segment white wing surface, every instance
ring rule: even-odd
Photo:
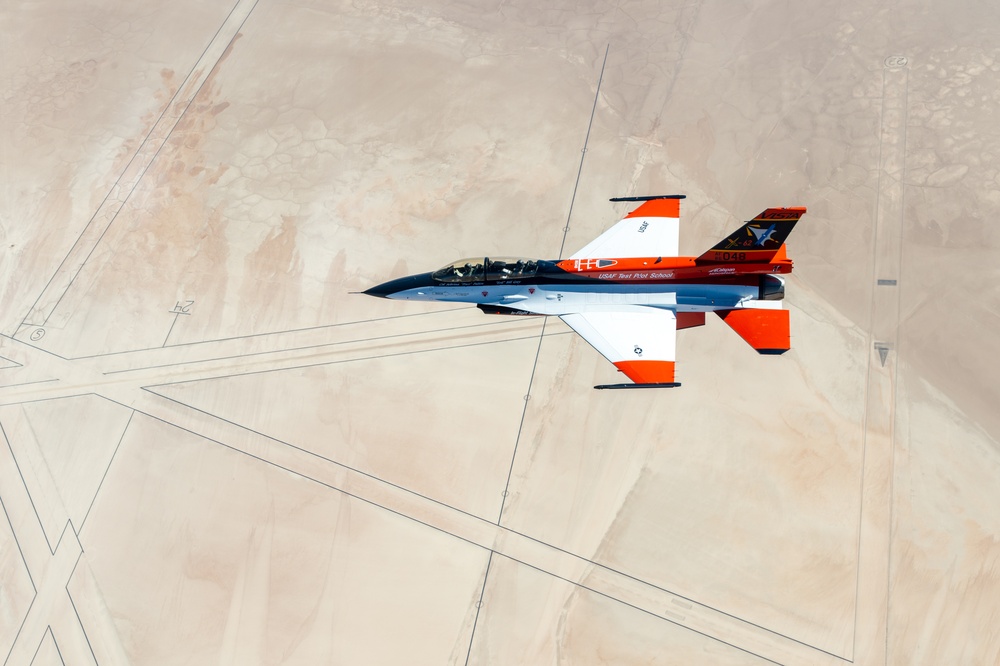
[[[575,313],[562,315],[561,319],[636,384],[674,384],[676,337],[676,318],[672,311],[635,306],[621,311]]]
[[[648,200],[631,212],[614,226],[602,234],[569,258],[571,259],[651,257],[673,257],[678,255],[679,245],[679,199],[675,198]]]

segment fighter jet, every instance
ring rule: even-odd
[[[760,354],[780,354],[790,349],[789,312],[782,308],[785,281],[778,276],[793,271],[784,243],[806,207],[769,208],[698,257],[678,257],[680,204],[685,195],[658,196],[613,198],[611,202],[642,202],[628,215],[568,259],[544,260],[509,257],[477,257],[455,261],[435,271],[399,278],[368,289],[365,294],[391,299],[473,303],[486,314],[557,316],[630,379],[630,383],[598,385],[597,389],[676,387],[675,374],[676,330],[704,325],[706,312],[714,312]]]

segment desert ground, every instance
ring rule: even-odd
[[[0,6],[0,501],[0,656],[5,664],[1000,664],[1000,305],[1000,6],[985,2],[774,2],[293,0],[14,2]],[[394,302],[353,294],[381,282],[475,255],[569,256],[630,210],[609,197],[682,193],[681,254],[698,254],[767,206],[809,207],[787,244],[796,269],[786,285],[794,348],[782,356],[759,356],[718,319],[678,335],[677,390],[594,391],[622,376],[558,319],[487,316],[470,306]]]

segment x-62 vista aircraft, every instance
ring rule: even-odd
[[[372,287],[363,293],[391,299],[474,303],[487,314],[558,316],[635,383],[603,385],[594,388],[639,388],[680,386],[675,381],[676,330],[704,325],[706,312],[714,312],[760,354],[780,354],[790,349],[789,312],[783,309],[784,280],[777,276],[793,271],[783,243],[807,208],[769,208],[698,257],[678,257],[680,195],[615,198],[610,201],[643,202],[618,223],[564,261],[502,257],[480,257],[456,261],[436,271],[400,278]]]

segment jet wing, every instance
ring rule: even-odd
[[[666,257],[678,256],[679,244],[679,218],[680,198],[655,198],[644,202],[615,225],[569,258],[572,259],[649,257],[653,256]]]
[[[650,386],[679,386],[674,380],[676,329],[676,317],[672,311],[639,306],[615,311],[584,312],[562,315],[561,319],[628,377],[635,384],[604,385],[595,388],[626,388]]]

